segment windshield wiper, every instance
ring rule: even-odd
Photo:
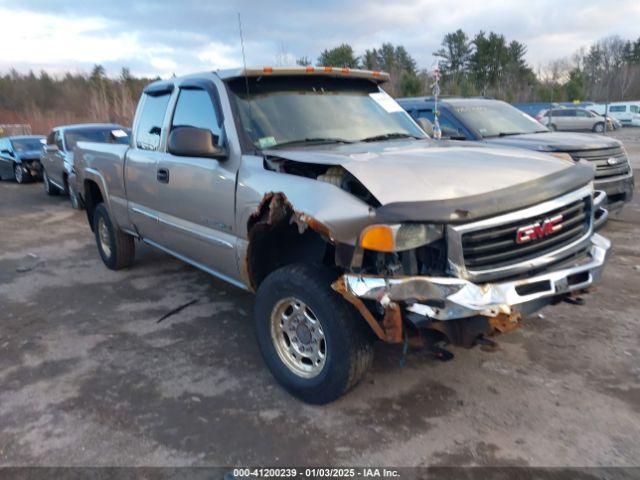
[[[342,143],[352,143],[354,142],[341,138],[326,138],[318,137],[316,138],[308,138],[293,140],[275,144],[272,148],[277,148],[285,146],[290,146],[298,144],[319,144]]]
[[[420,139],[420,137],[413,135],[401,132],[390,132],[392,133],[383,134],[364,138],[358,141],[363,142],[371,142],[388,140],[397,139],[407,138]]]

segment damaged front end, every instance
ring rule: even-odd
[[[529,208],[485,220],[443,227],[445,239],[434,234],[431,242],[413,249],[390,253],[373,252],[363,248],[355,249],[351,271],[343,274],[332,287],[360,311],[380,339],[394,343],[406,341],[408,337],[421,338],[428,332],[441,334],[450,343],[467,347],[486,342],[488,336],[509,331],[518,326],[522,318],[548,305],[565,300],[573,303],[600,278],[610,250],[610,241],[594,232],[594,213],[600,206],[594,202],[589,186]],[[371,248],[393,248],[394,242],[390,234],[386,241],[382,232],[378,232]],[[360,238],[360,245],[367,246],[369,226]],[[384,264],[372,262],[372,257],[395,260]],[[548,218],[557,219],[549,226],[543,227]]]

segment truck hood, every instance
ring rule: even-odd
[[[467,221],[530,206],[584,186],[594,178],[594,168],[582,162],[574,163],[547,154],[518,149],[460,146],[439,146],[430,141],[395,141],[367,144],[355,144],[327,147],[264,150],[267,156],[298,162],[325,165],[340,165],[358,179],[381,204],[376,211],[376,217],[386,221],[419,221],[458,222]]]
[[[347,145],[328,149],[323,148],[277,149],[264,152],[269,156],[278,157],[298,162],[327,165],[340,165],[356,177],[376,198],[382,205],[396,202],[439,201],[490,193],[500,189],[543,178],[571,168],[573,164],[547,154],[515,149],[460,146],[435,146],[431,143],[421,142],[381,142],[374,144]]]
[[[621,143],[618,140],[606,137],[601,135],[565,132],[546,132],[534,134],[524,134],[493,138],[484,139],[485,142],[490,145],[511,147],[542,151],[575,151],[601,149],[620,147]]]

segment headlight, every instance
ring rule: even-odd
[[[376,224],[366,227],[360,236],[359,245],[365,249],[383,252],[390,252],[401,251],[419,247],[427,244],[439,239],[443,236],[443,229],[442,225],[411,223],[405,224]]]

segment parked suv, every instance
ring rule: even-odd
[[[0,179],[7,179],[12,178],[18,183],[24,183],[30,180],[39,178],[41,174],[41,167],[40,158],[45,136],[29,135],[22,135],[20,136],[12,136],[0,138]]]
[[[422,345],[434,349],[445,340],[463,346],[491,343],[488,334],[512,330],[523,316],[547,305],[581,295],[600,277],[611,244],[593,231],[594,214],[603,195],[594,197],[592,167],[533,151],[477,146],[444,148],[432,141],[379,85],[390,78],[385,73],[326,67],[274,68],[267,67],[218,71],[154,82],[145,88],[134,118],[131,146],[80,142],[76,151],[76,169],[100,257],[108,268],[119,269],[132,265],[137,238],[234,285],[256,292],[254,319],[257,338],[264,360],[278,381],[293,394],[311,403],[325,403],[337,398],[358,382],[372,361],[372,338],[392,343]]]
[[[74,208],[81,208],[82,204],[77,194],[77,188],[75,183],[74,150],[79,141],[91,141],[104,143],[129,144],[129,134],[126,128],[117,124],[78,124],[65,126],[55,127],[48,136],[42,157],[44,190],[49,195],[55,195],[61,192],[68,195]]]
[[[472,142],[481,142],[487,145],[523,148],[528,150],[548,152],[578,161],[588,161],[595,169],[595,187],[608,193],[608,210],[619,210],[624,204],[632,199],[634,188],[634,176],[625,149],[620,141],[601,135],[561,132],[552,132],[528,115],[505,102],[496,100],[471,98],[447,98],[438,102],[439,118],[443,138]],[[434,118],[434,102],[432,98],[420,97],[397,100],[416,120],[423,118],[433,122]]]
[[[592,131],[598,133],[603,133],[606,127],[607,131],[612,131],[614,128],[612,121],[585,108],[555,108],[541,111],[536,117],[539,122],[554,131]]]

